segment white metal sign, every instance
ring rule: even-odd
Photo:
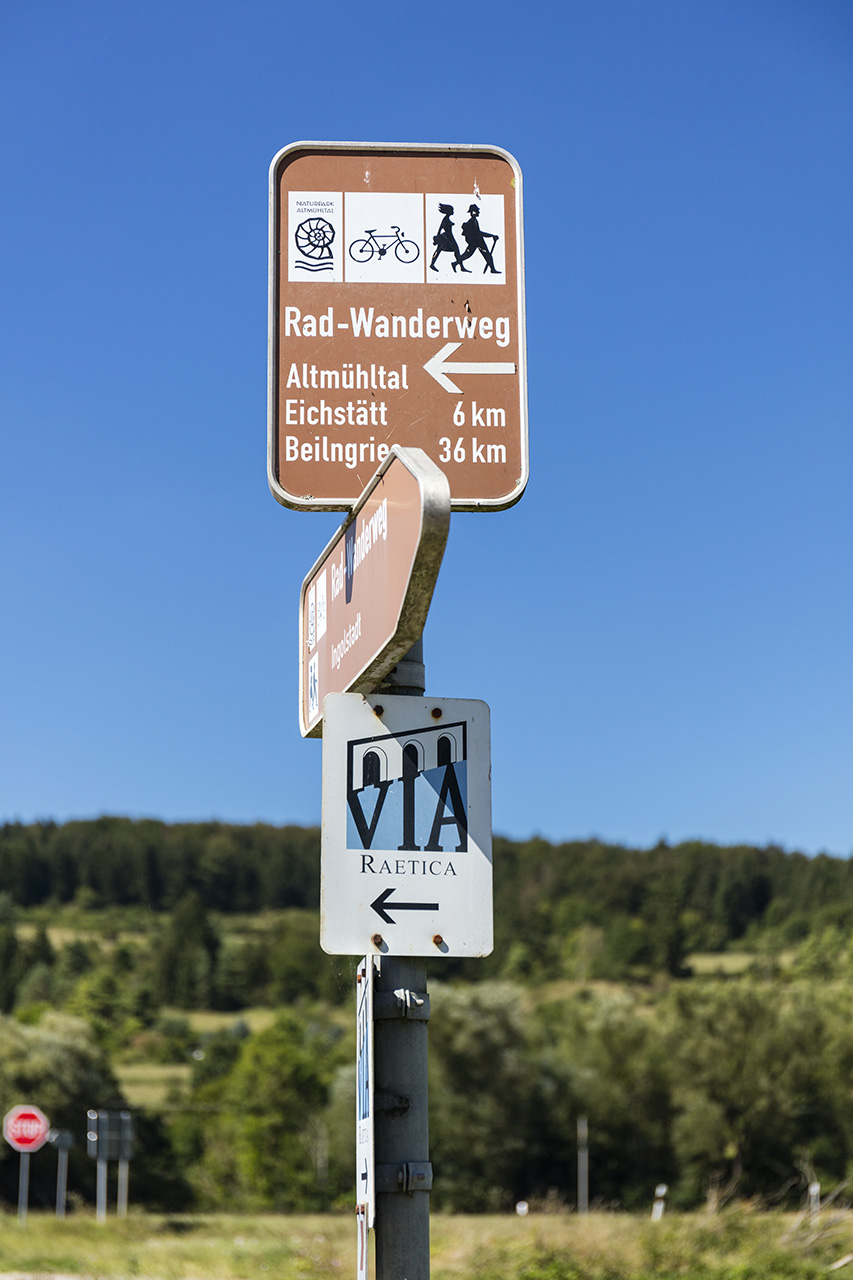
[[[372,955],[366,957],[359,963],[356,980],[357,1020],[356,1154],[356,1194],[358,1210],[364,1210],[367,1228],[373,1228],[375,1219],[375,1168],[373,1098],[374,1093],[373,1018],[374,959]]]
[[[329,954],[387,954],[408,956],[487,955],[493,948],[492,870],[489,710],[483,701],[354,694],[329,694],[324,701],[323,808],[321,875],[321,945]]]

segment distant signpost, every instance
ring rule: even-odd
[[[5,1140],[16,1150],[22,1153],[36,1152],[47,1142],[50,1126],[48,1119],[36,1105],[19,1105],[11,1109],[4,1117],[3,1130]]]
[[[129,1162],[134,1153],[135,1141],[133,1115],[127,1110],[90,1109],[87,1113],[89,1128],[87,1134],[87,1153],[97,1161],[96,1218],[99,1223],[107,1222],[107,1169],[109,1160],[118,1161],[117,1198],[118,1216],[127,1216]]]
[[[49,1121],[42,1111],[36,1105],[17,1105],[7,1112],[3,1121],[3,1135],[8,1144],[20,1153],[18,1215],[19,1222],[25,1222],[27,1216],[29,1181],[29,1164],[30,1154],[41,1149],[47,1140],[50,1129]]]

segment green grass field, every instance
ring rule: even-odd
[[[151,1110],[165,1109],[176,1092],[187,1087],[191,1073],[191,1064],[160,1064],[144,1062],[129,1064],[116,1064],[115,1073],[130,1107]]]
[[[805,1219],[736,1208],[714,1216],[669,1214],[660,1224],[629,1214],[592,1213],[586,1218],[560,1213],[531,1213],[526,1217],[433,1215],[431,1225],[431,1269],[433,1280],[672,1280],[812,1280],[828,1274],[853,1275],[853,1219],[841,1213],[815,1227]],[[127,1219],[98,1224],[89,1212],[59,1222],[51,1216],[33,1213],[22,1227],[13,1214],[0,1215],[0,1274],[22,1276],[148,1277],[152,1280],[261,1280],[267,1272],[278,1280],[323,1280],[355,1274],[355,1216],[158,1216],[131,1213]]]
[[[245,1022],[251,1032],[262,1031],[272,1025],[276,1016],[276,1010],[270,1008],[254,1007],[242,1009],[238,1012],[222,1012],[211,1010],[182,1010],[165,1007],[162,1011],[162,1017],[186,1018],[195,1033],[210,1033],[228,1029],[238,1021]]]

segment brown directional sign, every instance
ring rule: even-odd
[[[521,174],[514,157],[496,147],[320,143],[296,143],[277,154],[270,169],[269,481],[274,496],[286,506],[305,509],[350,509],[393,444],[421,448],[448,476],[453,509],[480,510],[509,507],[522,495],[528,475]]]
[[[394,446],[348,517],[306,577],[300,595],[300,725],[303,737],[321,734],[323,699],[330,692],[370,692],[421,637],[446,542],[450,517],[450,493],[446,475],[420,450]]]

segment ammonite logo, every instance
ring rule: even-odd
[[[329,221],[321,217],[311,217],[300,222],[296,229],[294,237],[297,249],[301,257],[296,258],[294,266],[302,270],[313,272],[332,271],[334,266],[332,247],[335,236],[335,229]]]

